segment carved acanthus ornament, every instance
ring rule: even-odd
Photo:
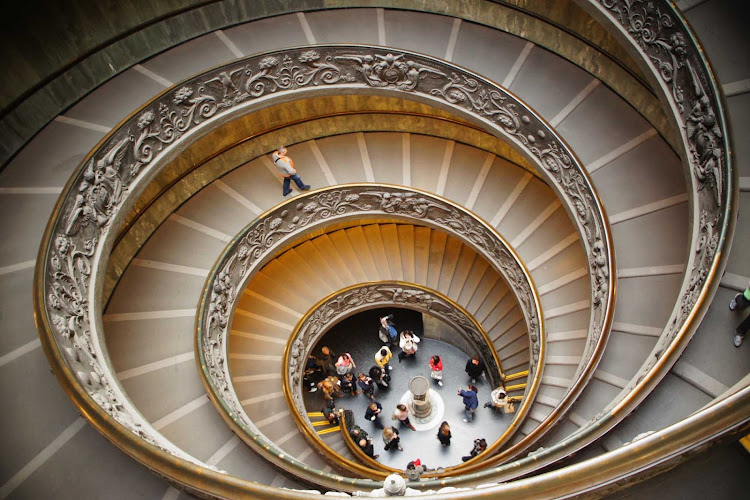
[[[535,161],[574,216],[590,261],[592,305],[588,353],[589,357],[606,336],[603,327],[611,311],[612,289],[611,249],[600,206],[580,164],[555,133],[522,102],[494,84],[446,62],[411,53],[364,46],[320,46],[313,49],[290,49],[235,61],[192,78],[151,101],[111,133],[84,161],[73,177],[72,187],[62,194],[45,236],[37,306],[43,335],[47,336],[72,374],[83,374],[69,382],[81,388],[103,409],[116,417],[126,428],[178,456],[184,456],[144,420],[126,397],[106,359],[101,323],[102,305],[95,293],[119,225],[141,192],[162,167],[160,160],[179,150],[186,141],[255,106],[270,104],[273,97],[295,98],[320,88],[370,93],[385,91],[441,104],[479,118],[491,132],[508,138]],[[333,193],[320,193],[313,206],[296,208],[265,222],[268,226],[246,240],[247,257],[224,263],[225,280],[270,247],[276,239],[309,223],[361,206],[364,201],[338,197]],[[465,225],[461,215],[451,210],[436,210],[405,194],[390,198],[374,192],[363,196],[374,207],[403,211],[402,205],[414,206],[408,217],[419,217],[419,210],[438,213],[443,220],[430,223],[457,228]],[[212,289],[212,325],[220,325],[226,320],[237,284],[227,281]],[[711,130],[706,112],[698,108],[694,117],[696,137]],[[223,371],[219,344],[206,347],[215,375]],[[501,265],[506,254],[496,245],[482,251]],[[71,262],[56,246],[61,237],[68,238],[67,247],[77,252]],[[697,154],[706,159],[704,171],[710,172],[710,157],[704,142],[696,141]],[[539,321],[536,312],[527,318],[530,333],[537,330]],[[528,297],[518,297],[527,314],[532,311],[533,301]],[[487,235],[466,233],[466,237],[478,246]],[[518,284],[520,276],[507,269],[508,282]],[[585,358],[581,366],[595,362]]]
[[[689,317],[710,285],[707,280],[712,271],[719,265],[718,249],[728,240],[728,218],[736,188],[732,183],[729,149],[724,114],[716,84],[706,61],[685,22],[669,3],[662,0],[601,0],[593,4],[613,24],[621,29],[649,64],[674,112],[674,117],[681,130],[685,153],[684,158],[690,166],[689,170],[692,187],[692,214],[699,222],[692,235],[691,250],[688,263],[689,269],[685,276],[677,305],[668,324],[654,349],[654,353],[625,390],[629,391],[654,366],[661,355],[684,328]]]

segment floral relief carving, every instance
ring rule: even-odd
[[[258,98],[280,93],[333,85],[364,89],[384,89],[441,101],[484,119],[512,138],[533,157],[537,157],[568,206],[574,206],[580,231],[586,235],[584,245],[590,254],[595,243],[601,240],[601,216],[592,192],[571,154],[541,120],[502,88],[446,63],[425,56],[369,47],[323,46],[312,49],[290,49],[237,61],[198,76],[163,94],[121,125],[90,156],[78,172],[69,192],[64,194],[60,212],[47,243],[47,256],[53,256],[55,238],[65,236],[80,250],[86,241],[92,242],[89,258],[92,262],[109,257],[101,254],[114,237],[110,226],[145,181],[160,166],[153,161],[179,145],[186,135]],[[466,224],[461,215],[435,207],[420,196],[393,193],[393,198],[330,191],[311,195],[305,205],[267,220],[244,239],[246,258],[239,258],[226,270],[228,276],[250,265],[280,239],[302,227],[370,206],[383,212],[426,219],[433,211],[439,219],[429,222],[463,234],[490,257],[504,263],[508,256],[477,227]],[[68,325],[73,317],[83,328],[92,321],[89,301],[69,301],[66,307],[80,307],[80,315],[62,314],[49,303],[44,304],[50,324]],[[235,282],[223,282],[224,289],[211,289],[212,325],[225,323]],[[611,270],[598,273],[602,286],[592,286],[601,299],[593,301],[595,312],[590,330],[598,336],[608,294],[606,282]],[[213,373],[222,372],[222,344],[207,339],[206,349]],[[68,286],[48,265],[44,294],[48,299]],[[528,315],[526,320],[531,330],[538,329],[540,321],[531,295],[524,293],[518,297]],[[106,379],[116,384],[115,378],[105,361],[91,355],[83,336],[79,342],[86,350],[78,354],[97,364]],[[695,150],[705,160],[705,172],[710,176],[713,156],[706,140]],[[605,241],[595,260],[602,270],[610,268],[610,251]],[[80,274],[81,297],[95,289],[90,282],[93,276]],[[696,134],[709,130],[707,117],[696,111]],[[55,338],[63,345],[65,328],[55,326]],[[509,281],[518,283],[521,275],[506,267]],[[130,408],[121,400],[111,408]],[[142,418],[134,414],[134,422]]]
[[[725,131],[726,127],[715,83],[700,50],[678,13],[666,2],[654,0],[600,0],[600,10],[625,29],[650,63],[676,109],[675,118],[681,128],[694,189],[694,207],[700,218],[698,233],[693,235],[692,249],[693,263],[684,280],[677,307],[655,349],[655,355],[647,362],[629,387],[633,386],[655,363],[685,324],[706,286],[709,270],[716,264],[717,252],[725,230],[731,192],[727,188],[731,178]]]
[[[300,196],[295,202],[285,204],[251,223],[241,234],[225,255],[209,284],[199,329],[201,357],[205,364],[204,371],[217,394],[236,417],[253,433],[255,428],[243,411],[233,391],[227,361],[229,324],[239,290],[265,260],[279,248],[289,243],[299,230],[310,230],[327,221],[347,217],[377,216],[388,215],[419,220],[442,229],[461,238],[484,254],[504,277],[517,297],[526,322],[530,341],[532,362],[529,368],[531,375],[539,369],[540,323],[533,290],[519,261],[514,258],[501,238],[468,213],[443,200],[424,193],[394,187],[363,185],[330,188]],[[298,380],[303,360],[307,357],[310,339],[319,335],[341,311],[357,307],[365,303],[399,303],[434,313],[460,328],[480,346],[485,344],[484,339],[476,332],[472,320],[438,297],[407,287],[381,287],[365,287],[336,297],[328,308],[319,308],[309,317],[305,331],[291,345],[288,361],[293,380]],[[482,355],[488,362],[493,359],[488,347],[483,347]]]
[[[111,133],[77,171],[70,190],[62,195],[61,208],[47,236],[41,311],[48,321],[51,335],[68,367],[95,402],[127,428],[150,443],[165,446],[115,392],[113,370],[96,354],[91,337],[92,313],[100,313],[90,302],[96,262],[107,264],[103,249],[113,237],[109,228],[148,170],[159,168],[154,159],[200,125],[219,118],[247,101],[274,93],[328,85],[391,90],[430,97],[461,108],[494,124],[540,162],[545,173],[575,216],[589,258],[593,311],[588,345],[593,347],[603,333],[603,315],[612,294],[611,250],[604,235],[602,216],[592,191],[571,153],[545,124],[502,89],[446,63],[418,55],[376,48],[329,46],[308,50],[292,49],[228,64],[193,78],[179,88],[165,93]],[[680,116],[675,116],[683,131],[701,226],[690,247],[695,259],[681,293],[680,309],[660,343],[664,345],[678,333],[707,285],[708,270],[717,263],[717,252],[724,239],[732,191],[725,121],[713,78],[687,28],[669,2],[661,0],[600,0],[601,10],[624,29],[654,67]],[[241,247],[231,265],[227,264],[218,289],[211,287],[211,328],[223,328],[236,292],[235,273],[247,273],[254,261],[280,237],[325,217],[320,204],[328,203],[329,217],[346,213],[360,200],[341,198],[341,194],[330,193],[271,221]],[[214,338],[203,339],[208,373],[222,394],[230,390],[224,374],[223,345]],[[416,197],[396,197],[379,207],[423,216],[430,209]],[[538,316],[527,316],[533,349],[538,354]],[[522,293],[518,298],[526,309],[534,300]],[[382,203],[382,197],[369,202]]]
[[[698,71],[703,65],[695,48],[688,45],[689,36],[682,23],[675,22],[671,8],[656,1],[632,0],[627,1],[602,0],[602,4],[626,29],[647,56],[670,91],[672,99],[680,113],[681,122],[685,131],[694,177],[699,182],[700,190],[707,187],[715,191],[715,202],[717,206],[721,205],[725,171],[722,167],[725,160],[722,128],[716,113],[716,96],[706,93],[707,78]]]

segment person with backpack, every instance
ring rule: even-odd
[[[286,196],[292,192],[290,185],[290,181],[294,181],[298,188],[302,191],[309,190],[311,186],[304,183],[294,167],[294,164],[291,158],[287,156],[287,150],[285,146],[280,146],[272,155],[273,162],[279,172],[283,177],[283,196]]]
[[[379,337],[382,342],[390,345],[396,347],[398,343],[398,333],[395,327],[395,324],[393,320],[393,313],[388,315],[380,318]]]
[[[372,366],[368,373],[370,377],[381,389],[389,387],[389,383],[391,378],[389,374],[379,366]]]

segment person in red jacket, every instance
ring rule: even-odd
[[[437,384],[442,387],[443,386],[442,379],[442,375],[443,365],[440,356],[435,355],[430,358],[429,365],[431,372],[431,378],[437,381]]]

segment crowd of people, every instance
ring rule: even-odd
[[[322,346],[318,355],[310,355],[304,371],[304,384],[310,392],[320,391],[326,403],[325,415],[332,424],[336,398],[355,397],[361,394],[369,400],[363,418],[381,433],[384,451],[402,451],[400,429],[417,430],[409,417],[409,408],[403,403],[398,403],[391,413],[391,426],[384,423],[383,405],[376,399],[376,393],[390,389],[392,367],[390,363],[397,349],[399,363],[408,358],[415,359],[419,348],[420,338],[411,330],[397,331],[392,314],[380,318],[378,334],[383,344],[374,353],[372,359],[373,363],[367,372],[360,369],[351,354],[347,352],[336,354],[329,346]],[[478,355],[466,361],[465,371],[471,383],[457,391],[464,404],[464,423],[473,422],[475,412],[479,406],[479,390],[475,384],[486,372],[486,366]],[[361,426],[353,425],[350,429],[351,438],[367,456],[377,460],[373,439]],[[443,359],[438,355],[431,355],[427,362],[432,380],[439,387],[443,387]],[[492,391],[491,400],[485,404],[484,408],[505,409],[511,403],[503,386]],[[443,447],[451,446],[451,426],[445,420],[439,427],[436,437]],[[461,458],[465,461],[478,455],[487,448],[486,439],[478,438],[469,454]]]

